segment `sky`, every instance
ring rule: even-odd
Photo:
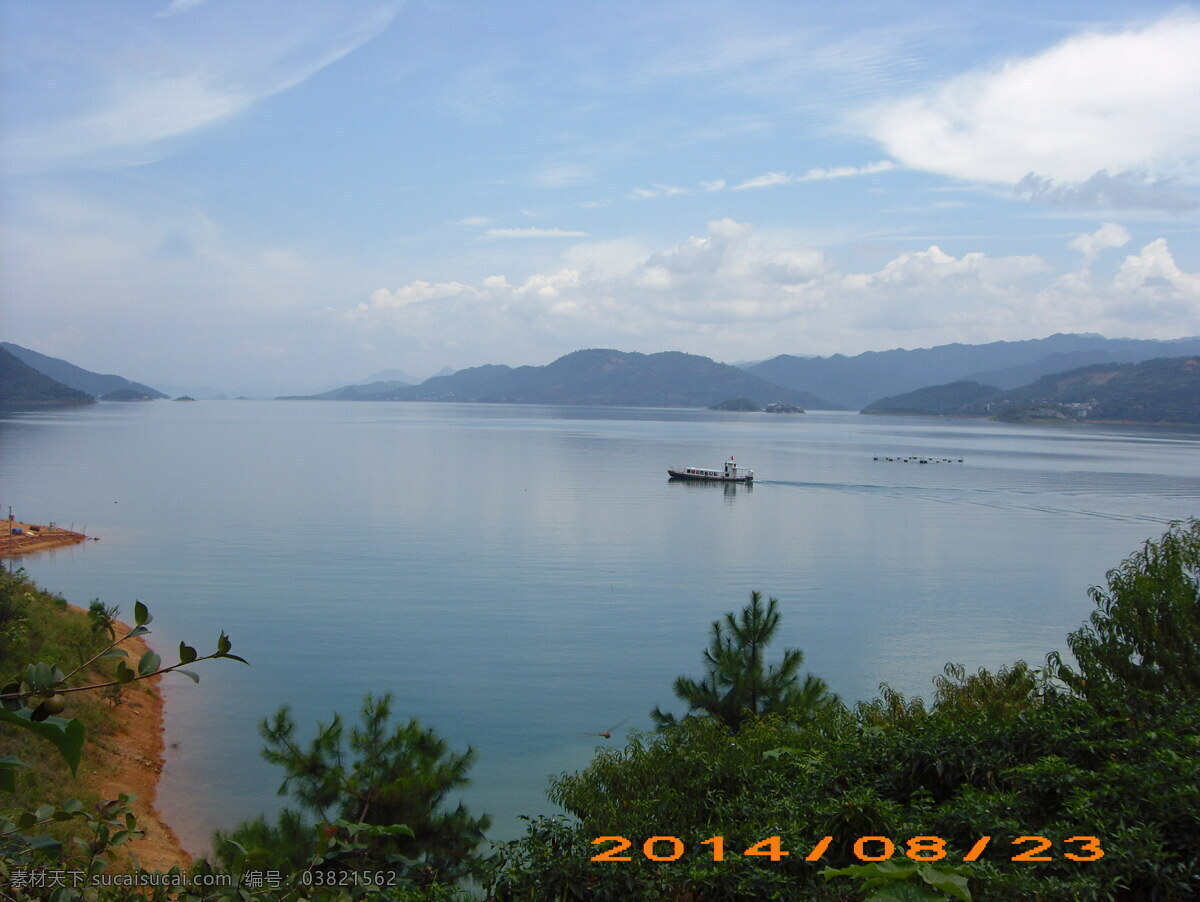
[[[1200,334],[1200,3],[1154,2],[806,2],[802,0],[548,2],[448,0],[130,0],[35,2],[0,3],[0,336],[28,348],[153,385],[203,386],[249,394],[329,389],[393,368],[415,378],[480,364],[542,365],[581,347],[687,351],[726,362],[1045,337],[1058,331],[1166,339]]]

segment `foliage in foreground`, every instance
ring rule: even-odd
[[[449,811],[443,806],[447,795],[469,782],[466,775],[476,755],[470,748],[463,754],[453,753],[442,739],[414,719],[405,724],[391,725],[391,696],[365,697],[358,725],[349,731],[348,742],[340,715],[318,728],[316,736],[305,749],[295,736],[295,725],[286,706],[261,725],[265,759],[283,768],[287,776],[279,789],[302,807],[303,813],[285,807],[273,825],[261,817],[213,837],[218,859],[228,869],[249,866],[298,870],[314,866],[343,870],[396,872],[415,885],[455,882],[476,871],[480,862],[474,851],[491,821],[487,816],[473,817],[462,804]],[[330,840],[342,841],[329,856]],[[317,818],[317,823],[305,819],[304,812]]]
[[[552,780],[550,796],[578,819],[536,818],[523,838],[500,846],[485,878],[492,900],[672,900],[676,902],[773,899],[965,900],[1192,899],[1200,892],[1200,521],[1177,525],[1108,574],[1108,588],[1091,590],[1097,606],[1089,624],[1067,638],[1078,665],[1069,667],[1053,652],[1041,670],[1019,663],[992,673],[948,665],[930,707],[883,687],[880,698],[851,710],[838,703],[746,714],[731,724],[716,708],[647,736],[634,735],[625,750],[603,750],[586,771]],[[372,855],[402,856],[401,845],[431,828],[383,775],[411,755],[402,727],[388,733],[386,700],[368,699],[353,764],[344,766],[340,731],[322,727],[310,751],[300,750],[285,712],[266,725],[267,744],[285,768],[294,798],[326,819],[308,867],[267,883],[246,858],[222,869],[204,863],[188,876],[175,870],[140,888],[33,886],[32,876],[81,870],[100,876],[138,832],[124,796],[94,811],[73,801],[21,814],[0,828],[0,886],[15,899],[178,900],[450,900],[460,891],[439,883],[417,887],[410,878],[384,890],[362,884],[322,885],[321,873],[349,873]],[[6,689],[6,723],[49,738],[67,758],[75,747],[65,720],[46,711],[46,700],[79,688],[48,664]],[[27,840],[28,831],[55,820],[79,820],[91,839],[65,850]],[[179,664],[163,668],[155,655],[119,672],[118,685],[201,659],[184,644]],[[360,770],[376,745],[386,749],[393,738],[396,755]],[[456,757],[433,745],[426,765]],[[709,671],[737,691],[739,675]],[[455,786],[470,759],[446,770]],[[213,657],[233,657],[223,634]],[[434,812],[441,797],[435,788],[423,797]],[[308,830],[299,817],[278,829]],[[14,625],[0,605],[0,631]],[[761,656],[741,655],[748,667],[761,666]],[[402,812],[422,829],[395,822]],[[137,607],[138,630],[150,619]],[[592,861],[606,850],[617,860]]]
[[[761,592],[753,591],[749,602],[736,617],[732,612],[712,623],[710,644],[703,654],[706,672],[699,681],[682,675],[673,684],[674,694],[688,705],[688,717],[703,716],[716,718],[735,734],[747,720],[762,714],[775,714],[791,719],[806,719],[820,708],[838,702],[824,681],[810,673],[800,677],[803,654],[800,649],[786,648],[778,664],[766,666],[765,649],[773,641],[780,621],[777,599],[772,597],[763,606]],[[651,713],[651,719],[663,729],[679,723],[675,716],[656,707]]]
[[[692,718],[657,734],[633,737],[625,750],[601,750],[587,770],[553,779],[549,795],[578,820],[545,817],[531,823],[525,836],[500,848],[491,884],[496,899],[631,899],[698,900],[863,898],[846,877],[858,876],[877,899],[945,898],[958,878],[969,876],[970,896],[976,900],[1193,899],[1200,893],[1200,691],[1196,667],[1200,638],[1200,521],[1178,524],[1108,574],[1108,588],[1091,590],[1097,607],[1088,625],[1067,638],[1079,666],[1067,668],[1055,653],[1041,670],[1020,663],[993,673],[948,666],[930,706],[884,687],[880,698],[856,708],[826,707],[801,722],[773,714],[747,719],[735,733],[720,718]],[[854,844],[862,836],[889,837],[897,850],[890,859],[867,866],[861,859],[881,855],[881,841]],[[626,861],[590,861],[622,843],[602,837],[627,837]],[[921,866],[947,870],[940,889],[919,874]],[[724,861],[714,862],[716,836],[723,837]]]
[[[337,819],[312,848],[313,856],[291,872],[274,863],[259,871],[243,866],[219,871],[203,860],[189,870],[147,871],[139,866],[135,848],[142,833],[126,793],[113,800],[46,802],[26,807],[14,790],[30,776],[28,763],[9,753],[0,759],[0,789],[6,790],[4,814],[0,816],[0,897],[7,900],[46,899],[56,902],[79,900],[200,902],[204,900],[288,900],[326,902],[364,898],[402,902],[450,902],[464,897],[452,887],[436,883],[419,887],[395,873],[373,875],[376,881],[343,879],[349,868],[380,839],[409,836],[413,831],[401,824],[380,826]],[[241,661],[222,632],[215,652],[205,656],[181,642],[179,663],[165,666],[155,652],[144,653],[132,669],[126,664],[122,642],[149,632],[150,612],[141,602],[135,604],[135,626],[118,636],[117,609],[95,601],[87,615],[70,613],[64,600],[40,591],[22,573],[0,573],[0,665],[14,673],[14,679],[0,691],[0,735],[8,746],[27,738],[28,757],[45,759],[49,746],[57,749],[65,771],[73,776],[82,757],[87,730],[80,719],[57,715],[82,711],[96,697],[162,673],[179,671],[198,681],[198,676],[182,668],[206,659],[227,658]],[[67,672],[44,660],[13,670],[32,655],[77,664]],[[386,699],[367,705],[385,723],[388,715]],[[369,733],[357,741],[372,744],[377,737]]]

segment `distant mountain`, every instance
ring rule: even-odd
[[[422,380],[412,376],[398,369],[391,368],[380,371],[369,376],[364,381],[364,383],[387,382],[399,382],[408,385],[419,384]]]
[[[93,403],[94,399],[85,393],[62,384],[39,372],[0,345],[0,406],[11,407]]]
[[[8,342],[0,342],[0,347],[32,368],[58,382],[96,398],[121,390],[128,390],[155,399],[168,396],[152,388],[115,375],[102,375],[81,368],[61,359],[50,357]]]
[[[972,382],[959,382],[882,399],[869,405],[863,413],[910,413],[940,415],[992,416],[1008,420],[1069,419],[1200,425],[1200,356],[1153,359],[1134,364],[1098,364],[1045,376],[1028,385],[1006,391],[988,391],[988,387]]]
[[[447,401],[589,405],[705,407],[731,397],[746,397],[764,405],[774,400],[807,408],[830,408],[835,406],[812,394],[784,388],[732,366],[717,363],[709,358],[677,352],[663,352],[649,355],[605,349],[576,350],[545,366],[513,368],[501,365],[486,365],[428,379],[424,383],[371,394],[353,393],[351,399],[425,401]]]
[[[379,400],[380,396],[406,388],[410,387],[411,383],[400,381],[377,381],[366,384],[346,386],[308,396],[300,396],[310,400]],[[298,396],[286,396],[292,398]]]
[[[1045,375],[1100,362],[1134,363],[1155,358],[1200,354],[1200,337],[1163,341],[1128,339],[1110,339],[1097,335],[1059,334],[1042,339],[974,345],[953,344],[924,349],[868,352],[851,357],[843,356],[808,358],[782,355],[746,368],[746,372],[797,390],[813,392],[844,407],[861,408],[886,395],[891,396],[924,387],[966,380],[995,385],[1003,389],[1019,387]]]

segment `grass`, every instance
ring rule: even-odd
[[[37,588],[22,571],[0,572],[0,686],[23,680],[28,664],[42,662],[57,666],[67,674],[107,647],[110,634],[96,627],[94,617],[70,606],[62,597]],[[90,806],[100,801],[97,791],[89,786],[85,775],[96,770],[99,750],[96,741],[112,733],[114,707],[120,702],[120,692],[146,691],[135,685],[115,692],[103,690],[67,694],[68,706],[61,716],[79,720],[86,729],[87,740],[78,773],[74,777],[57,751],[44,739],[6,724],[0,724],[0,756],[15,755],[28,766],[16,770],[16,792],[0,794],[0,814],[10,818],[46,803],[60,804],[73,797]],[[107,661],[90,667],[72,680],[73,686],[110,679],[115,662]],[[54,825],[45,831],[64,841],[79,834],[77,820]]]

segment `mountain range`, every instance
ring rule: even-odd
[[[949,344],[926,349],[868,352],[850,357],[839,355],[809,358],[783,355],[745,367],[747,372],[781,385],[818,394],[840,407],[860,409],[883,397],[958,381],[974,381],[1005,389],[1018,388],[1046,375],[1102,363],[1136,363],[1148,359],[1200,354],[1200,336],[1167,341],[1132,339],[1111,339],[1089,334],[1057,334],[1043,339],[997,342],[980,345]]]
[[[811,409],[859,409],[869,405],[900,413],[897,403],[912,412],[982,415],[971,403],[995,403],[994,395],[1029,387],[1035,398],[1051,398],[1037,380],[1091,366],[1109,367],[1164,357],[1200,357],[1200,337],[1163,341],[1058,334],[1042,339],[974,345],[951,344],[932,348],[806,358],[785,355],[736,367],[684,352],[637,353],[608,349],[577,350],[543,366],[486,365],[438,375],[415,385],[402,378],[399,370],[384,370],[361,382],[301,397],[322,400],[457,401],[592,405],[705,407],[740,397],[760,407],[775,403]],[[13,358],[0,373],[0,395],[14,404],[23,393],[35,403],[47,403],[47,387],[12,366],[16,362],[94,399],[163,398],[163,392],[120,376],[99,374],[5,341],[0,348]],[[1186,404],[1159,422],[1182,422]],[[1167,392],[1179,392],[1167,381],[1151,382]],[[1127,411],[1120,419],[1140,418]]]
[[[416,386],[399,383],[378,383],[362,386],[350,386],[305,399],[340,400],[446,401],[588,405],[706,407],[732,397],[748,397],[761,404],[778,401],[803,407],[828,408],[835,406],[811,393],[779,386],[733,366],[718,363],[706,357],[678,352],[646,354],[605,349],[589,349],[572,352],[544,366],[510,367],[496,364],[464,369],[450,375],[433,377]]]

